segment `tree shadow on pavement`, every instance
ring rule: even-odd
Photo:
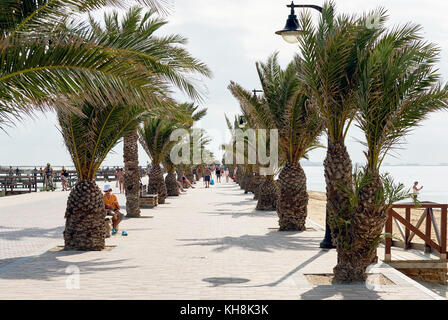
[[[206,213],[208,214],[217,216],[222,215],[232,216],[232,218],[249,217],[277,217],[277,213],[274,211],[266,211],[260,210],[250,209],[247,211],[234,211],[226,209],[215,209],[214,211],[210,211],[202,212],[200,213]]]
[[[16,228],[0,226],[0,240],[20,240],[26,238],[48,238],[55,239],[62,238],[62,233],[64,229],[64,226],[57,227],[51,228],[39,228],[35,227],[27,228]]]
[[[297,251],[304,250],[317,250],[322,237],[320,233],[316,233],[316,236],[312,236],[308,235],[305,239],[294,235],[303,232],[289,232],[285,231],[281,232],[276,231],[261,235],[244,235],[236,237],[227,236],[222,238],[196,239],[176,239],[179,241],[190,241],[182,246],[217,246],[212,250],[216,252],[221,252],[231,248],[242,248],[250,251],[271,252],[278,250],[293,250]]]
[[[69,251],[58,251],[52,252],[48,251],[40,255],[20,258],[15,261],[0,268],[0,279],[10,280],[17,279],[23,280],[27,279],[47,281],[51,280],[54,281],[54,278],[61,277],[65,278],[70,274],[66,272],[67,267],[72,266],[79,267],[80,275],[96,273],[106,271],[115,270],[118,272],[122,270],[136,268],[139,266],[124,266],[121,264],[128,259],[111,260],[107,260],[100,258],[94,258],[86,261],[84,255],[88,254],[93,252]],[[85,261],[77,261],[76,256],[79,256],[79,260]],[[64,261],[66,257],[71,261]]]
[[[373,290],[373,287],[365,284],[348,284],[344,285],[340,284],[333,285],[318,285],[313,287],[305,293],[300,294],[300,298],[304,300],[322,300],[327,299],[350,300],[382,300],[381,296],[377,293],[381,291]]]

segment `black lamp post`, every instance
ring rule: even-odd
[[[294,8],[312,8],[317,10],[322,13],[322,7],[315,5],[296,5],[292,1],[291,4],[286,7],[291,8],[291,12],[287,20],[285,27],[281,30],[276,32],[276,34],[281,35],[286,42],[291,43],[298,43],[301,32],[299,23],[296,14],[295,16]],[[331,230],[328,223],[328,211],[326,211],[326,227],[325,234],[324,238],[320,244],[320,248],[330,249],[335,247],[332,243]]]
[[[240,116],[239,122],[239,126],[240,128],[244,128],[246,124],[245,121],[244,116]]]
[[[256,89],[252,90],[252,91],[254,95],[254,97],[257,97],[257,93],[262,93],[263,91],[264,90],[259,90]]]
[[[292,1],[291,4],[286,7],[291,8],[291,12],[287,19],[285,27],[281,30],[274,33],[282,36],[285,41],[292,44],[297,43],[301,32],[298,20],[295,14],[294,8],[312,8],[322,12],[322,7],[315,5],[296,5]]]

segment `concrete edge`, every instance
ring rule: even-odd
[[[394,268],[388,264],[382,261],[370,267],[373,269],[376,268],[381,269],[385,267],[391,270],[391,272],[419,290],[423,292],[428,295],[435,300],[447,300],[447,299],[439,295],[433,291],[427,288],[420,284],[416,281]],[[307,219],[311,224],[319,227],[324,230],[325,230],[325,228],[308,217],[307,218]]]

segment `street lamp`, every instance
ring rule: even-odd
[[[322,7],[315,5],[296,5],[292,1],[291,4],[286,7],[291,8],[291,12],[287,19],[284,29],[280,30],[274,33],[282,36],[284,40],[288,43],[293,44],[298,42],[301,32],[298,20],[295,14],[294,8],[312,8],[322,12]]]
[[[245,121],[244,116],[240,116],[239,124],[239,128],[244,128],[246,125]]]
[[[262,93],[263,91],[264,90],[259,90],[255,89],[251,91],[253,92],[255,99],[257,97],[257,93]]]
[[[293,44],[298,42],[301,32],[298,20],[296,14],[295,16],[294,8],[312,8],[317,10],[322,14],[322,7],[315,5],[295,5],[293,1],[292,3],[286,7],[291,8],[291,14],[289,15],[284,29],[276,32],[276,34],[281,35],[286,42]],[[325,236],[320,244],[320,248],[330,249],[335,247],[332,243],[331,230],[328,223],[328,210],[326,213],[326,225]]]

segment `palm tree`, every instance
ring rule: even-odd
[[[69,108],[72,104],[61,104],[59,95],[70,95],[70,102],[77,98],[79,103],[88,98],[93,103],[108,103],[112,100],[121,101],[124,96],[129,103],[147,101],[148,72],[147,68],[136,68],[130,53],[99,45],[91,39],[82,24],[73,23],[73,17],[78,17],[77,13],[85,13],[107,4],[125,6],[127,2],[116,0],[51,0],[37,0],[33,1],[17,0],[5,0],[0,3],[0,128],[4,128],[23,116],[32,112],[54,106]],[[166,2],[162,0],[138,0],[140,4],[147,5],[161,10]]]
[[[111,104],[100,107],[85,101],[79,108],[77,113],[58,111],[58,117],[60,128],[64,141],[73,161],[78,177],[78,181],[72,189],[69,196],[65,215],[66,223],[64,234],[65,250],[104,250],[104,242],[105,230],[104,226],[105,212],[102,192],[95,183],[95,174],[109,152],[119,141],[122,136],[133,130],[136,124],[140,122],[142,116],[146,113],[146,108],[138,106],[130,107],[124,104]]]
[[[388,32],[382,29],[382,35],[375,43],[371,50],[359,52],[359,85],[356,95],[359,110],[356,117],[358,125],[365,135],[367,149],[365,153],[367,160],[362,172],[358,173],[354,190],[351,194],[351,205],[350,216],[345,219],[339,216],[338,225],[341,231],[338,236],[338,263],[334,270],[336,280],[343,282],[361,281],[366,279],[366,269],[375,257],[376,251],[387,216],[387,211],[393,202],[408,197],[410,192],[405,192],[402,185],[394,186],[389,178],[380,174],[381,165],[385,157],[412,129],[420,124],[430,113],[447,107],[448,97],[448,86],[440,86],[439,81],[440,77],[433,68],[438,58],[439,49],[433,44],[424,42],[419,33],[421,29],[418,25],[408,24]]]
[[[202,118],[206,113],[205,109],[198,110],[199,107],[191,103],[178,104],[178,106],[171,115],[163,117],[161,114],[150,118],[144,122],[143,127],[139,128],[139,140],[141,144],[150,157],[152,162],[152,166],[149,177],[148,186],[148,193],[154,194],[158,194],[158,198],[159,204],[163,204],[167,195],[167,191],[160,165],[167,155],[169,155],[173,146],[178,142],[176,141],[171,141],[171,135],[175,130],[180,129],[188,130],[193,126],[194,122]]]
[[[353,103],[355,89],[358,85],[357,73],[358,59],[357,52],[365,50],[379,34],[378,29],[361,27],[363,21],[357,22],[355,18],[346,15],[336,16],[334,2],[326,2],[323,7],[322,14],[316,29],[313,25],[310,14],[306,12],[300,17],[300,22],[303,33],[300,39],[301,55],[296,58],[298,73],[306,93],[312,104],[318,107],[321,116],[325,123],[327,138],[327,153],[324,162],[327,202],[327,231],[331,227],[334,240],[338,232],[336,225],[337,216],[348,216],[349,199],[339,186],[350,186],[352,179],[352,163],[345,145],[345,137],[356,113],[356,103]],[[378,17],[379,26],[383,24],[385,16],[381,9],[373,13]],[[332,243],[321,243],[325,247],[331,247]]]
[[[186,43],[186,39],[178,35],[159,37],[153,35],[168,22],[155,16],[155,11],[143,12],[142,8],[132,6],[120,22],[117,12],[104,15],[104,28],[90,16],[89,22],[92,32],[88,39],[106,47],[126,50],[132,53],[135,61],[146,66],[151,72],[165,83],[174,85],[181,89],[194,99],[201,99],[201,93],[196,84],[187,75],[191,73],[198,73],[205,76],[210,76],[210,71],[203,63],[193,58],[181,45]],[[140,217],[139,201],[139,189],[140,176],[138,166],[138,138],[137,127],[135,130],[124,137],[123,152],[125,168],[125,187],[127,216],[134,217]]]
[[[169,153],[164,157],[163,164],[167,172],[167,174],[165,178],[165,184],[167,192],[167,196],[179,196],[179,187],[177,183],[175,172],[175,166],[173,162],[171,160]]]
[[[183,183],[181,171],[184,171],[187,178],[192,183],[194,183],[193,178],[187,173],[192,171],[192,167],[196,165],[194,157],[194,148],[199,147],[199,153],[202,155],[206,145],[210,143],[210,138],[206,136],[204,130],[192,129],[191,127],[194,121],[199,121],[202,117],[206,115],[206,108],[198,111],[198,107],[193,104],[185,104],[178,109],[185,116],[190,117],[193,122],[189,121],[184,125],[184,129],[188,129],[189,135],[185,140],[179,142],[180,149],[185,146],[189,148],[190,152],[188,156],[188,163],[182,163],[175,165],[172,160],[170,153],[165,156],[163,164],[167,171],[167,175],[165,178],[165,182],[167,190],[168,196],[178,196],[179,194],[175,172],[177,167],[177,181]],[[181,118],[178,122],[182,122]]]
[[[178,128],[177,121],[170,119],[157,118],[153,117],[144,122],[142,127],[139,127],[139,140],[141,144],[150,157],[151,161],[151,168],[148,180],[148,187],[147,192],[150,194],[158,194],[158,203],[163,205],[167,196],[167,191],[163,176],[163,172],[160,165],[175,143],[170,140],[171,134]]]
[[[235,83],[231,83],[229,88],[233,94],[250,114],[252,119],[260,124],[260,126],[269,129],[278,129],[280,157],[286,162],[279,175],[277,211],[279,218],[279,230],[305,230],[305,222],[307,214],[308,195],[306,188],[306,177],[299,161],[309,150],[317,145],[317,140],[323,129],[323,124],[316,109],[308,100],[299,81],[294,63],[290,63],[284,71],[278,64],[277,53],[275,53],[264,63],[257,63],[256,65],[264,96],[260,99],[254,97],[251,93]]]

